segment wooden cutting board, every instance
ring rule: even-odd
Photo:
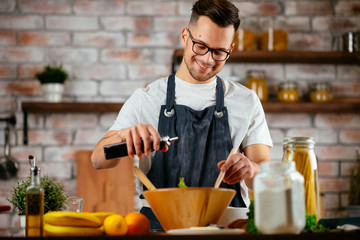
[[[94,211],[98,212],[103,211],[101,212],[114,211],[114,209],[117,209],[117,205],[119,205],[119,201],[117,201],[116,197],[115,188],[115,184],[113,181],[109,180],[104,184],[104,197],[105,195],[104,201],[101,201],[101,202],[94,205]]]
[[[91,212],[98,211],[103,211],[102,209],[106,209],[105,211],[110,211],[125,215],[130,212],[134,211],[134,203],[135,185],[133,171],[133,163],[130,158],[122,160],[116,167],[109,169],[103,169],[99,170],[94,168],[90,160],[92,151],[88,150],[81,150],[76,153],[77,171],[77,196],[83,198],[83,204],[82,211],[87,211]]]

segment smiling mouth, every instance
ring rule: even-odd
[[[206,71],[206,70],[211,68],[211,66],[209,67],[203,65],[198,61],[195,59],[195,61],[198,65],[202,71]]]

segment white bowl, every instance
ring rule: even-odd
[[[247,212],[249,211],[248,208],[243,208],[227,207],[224,212],[217,224],[218,225],[225,227],[226,227],[232,222],[239,219],[248,219]]]

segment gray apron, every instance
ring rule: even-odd
[[[168,79],[166,105],[162,105],[159,118],[158,131],[161,136],[179,137],[179,140],[172,144],[167,152],[157,151],[147,176],[154,185],[158,188],[171,188],[178,187],[179,178],[183,176],[187,186],[192,187],[213,187],[220,171],[216,164],[221,160],[225,160],[233,147],[231,137],[228,121],[228,114],[227,109],[224,105],[224,92],[221,79],[217,76],[216,97],[216,105],[208,107],[200,111],[196,111],[187,106],[175,104],[175,75],[171,75]],[[240,184],[229,185],[223,182],[219,186],[223,188],[228,188],[236,190],[236,194],[230,205],[234,207],[246,207],[241,195]],[[163,229],[150,208],[144,206],[140,211],[147,216],[151,223],[151,229],[156,230]]]

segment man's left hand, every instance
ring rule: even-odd
[[[257,165],[241,153],[236,153],[229,157],[228,161],[223,160],[219,162],[217,166],[223,171],[226,172],[223,181],[228,184],[231,185],[246,179],[253,179],[254,176],[256,171],[254,165]]]

